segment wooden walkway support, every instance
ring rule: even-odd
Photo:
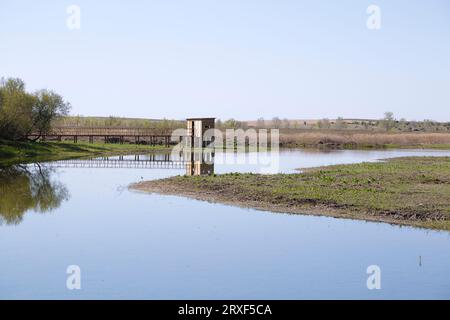
[[[87,140],[91,145],[95,140],[99,140],[105,143],[116,143],[123,144],[127,142],[130,143],[140,144],[159,145],[163,145],[169,147],[171,143],[171,135],[127,135],[93,134],[60,134],[53,133],[44,135],[32,134],[28,135],[28,139],[34,139],[38,138],[42,141],[48,141],[49,139],[53,139],[57,141],[70,140],[74,143],[78,143],[79,138]]]

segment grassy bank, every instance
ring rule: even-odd
[[[56,142],[15,142],[0,140],[0,165],[5,166],[14,164],[41,161],[45,161],[78,157],[102,155],[115,155],[139,153],[151,152],[155,150],[169,150],[163,146],[133,145],[135,144],[95,144]]]
[[[383,162],[332,166],[312,169],[300,174],[259,175],[255,174],[228,174],[213,176],[179,176],[161,180],[142,182],[131,186],[131,188],[143,191],[186,196],[198,199],[279,212],[322,215],[337,217],[360,219],[446,230],[450,230],[450,158],[446,157],[437,158],[431,157],[396,158]]]
[[[349,132],[343,131],[291,132],[282,132],[280,134],[280,146],[289,148],[308,147],[340,148],[345,149],[370,149],[393,148],[419,148],[430,149],[450,149],[450,133],[379,133]]]

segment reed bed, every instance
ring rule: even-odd
[[[450,145],[450,133],[353,133],[343,132],[339,133],[335,132],[299,132],[295,133],[282,133],[280,136],[280,146],[321,146],[319,145],[330,146],[378,147],[385,146],[410,146],[433,145]]]

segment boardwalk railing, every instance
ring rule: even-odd
[[[213,170],[214,154],[206,152],[201,155],[193,153],[194,154],[187,155],[182,153],[175,155],[169,153],[165,154],[156,154],[125,156],[101,157],[89,159],[77,159],[59,160],[41,164],[47,167],[56,168],[96,168],[98,169],[105,168],[116,169],[114,168],[141,169],[187,169],[187,174],[192,174],[192,168],[196,169],[194,175],[197,171],[201,173],[205,171],[199,169],[207,169],[209,174]]]
[[[63,160],[51,162],[44,164],[48,167],[57,168],[94,168],[98,169],[103,168],[107,168],[148,169],[184,169],[188,163],[184,161],[149,160],[130,160],[122,159],[124,160],[116,159],[93,159],[91,160]]]
[[[105,143],[118,143],[123,144],[124,142],[140,144],[161,145],[169,146],[172,143],[178,142],[184,137],[179,137],[179,141],[171,141],[171,134],[166,130],[161,130],[150,128],[118,128],[114,127],[110,128],[74,127],[54,127],[51,132],[44,134],[33,133],[27,136],[30,139],[39,139],[44,141],[52,139],[57,141],[70,140],[77,144],[79,139],[87,141],[92,144],[95,141],[101,141]]]
[[[62,126],[60,127],[53,127],[50,134],[55,135],[99,135],[103,136],[105,135],[118,136],[122,135],[127,136],[137,136],[166,135],[170,135],[172,130],[167,129],[149,128],[118,127],[90,127],[68,126]]]

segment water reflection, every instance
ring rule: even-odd
[[[189,176],[206,175],[210,175],[214,174],[214,157],[215,155],[213,151],[207,149],[203,149],[203,150],[195,152],[189,152],[183,156],[186,159],[190,159],[186,163],[186,175]]]
[[[17,227],[1,229],[0,272],[0,299],[200,299],[207,297],[214,299],[229,299],[239,297],[251,299],[443,299],[449,298],[450,278],[449,237],[448,233],[342,219],[309,216],[274,214],[178,197],[139,193],[120,188],[136,181],[158,179],[185,174],[184,156],[159,154],[152,155],[113,157],[96,161],[60,162],[52,178],[61,181],[70,192],[71,199],[43,219],[32,219],[33,209],[28,210],[29,218]],[[402,156],[450,156],[450,151],[434,151],[414,150],[310,152],[306,150],[280,150],[280,172],[291,173],[297,168],[360,162]],[[231,161],[222,161],[224,154],[217,151],[214,158],[214,172],[220,174],[234,172],[259,172],[259,166],[245,162],[253,153],[230,153]],[[60,281],[67,265],[73,263],[89,268],[89,277],[83,279],[83,290],[71,291]],[[366,267],[376,263],[389,273],[389,285],[380,290],[366,290]],[[4,197],[5,191],[13,208],[26,202],[11,194],[22,192],[17,187],[6,192],[5,186],[23,178],[23,172],[7,180],[4,173],[0,177],[0,211],[4,216]],[[166,161],[184,160],[179,168]]]
[[[4,168],[0,168],[0,224],[16,225],[21,222],[25,213],[30,210],[41,213],[51,211],[59,207],[63,201],[68,200],[70,196],[66,186],[60,182],[52,179],[52,174],[56,168],[91,168],[104,169],[125,168],[150,169],[185,169],[186,175],[210,175],[214,173],[214,152],[201,150],[193,152],[174,154],[160,154],[106,157],[81,160],[77,159],[55,161],[43,164],[38,163],[27,165],[17,165]]]
[[[5,168],[0,168],[0,224],[19,224],[22,220],[24,214],[29,210],[33,210],[40,213],[51,211],[59,207],[63,201],[68,200],[70,196],[66,187],[61,183],[51,179],[52,169],[36,163],[32,165],[17,165]]]
[[[185,169],[186,175],[210,175],[214,173],[214,160],[215,156],[214,152],[209,149],[204,149],[191,152],[167,153],[159,154],[137,155],[122,156],[100,157],[89,159],[75,159],[55,161],[46,164],[46,166],[54,168],[81,168],[104,169]]]

